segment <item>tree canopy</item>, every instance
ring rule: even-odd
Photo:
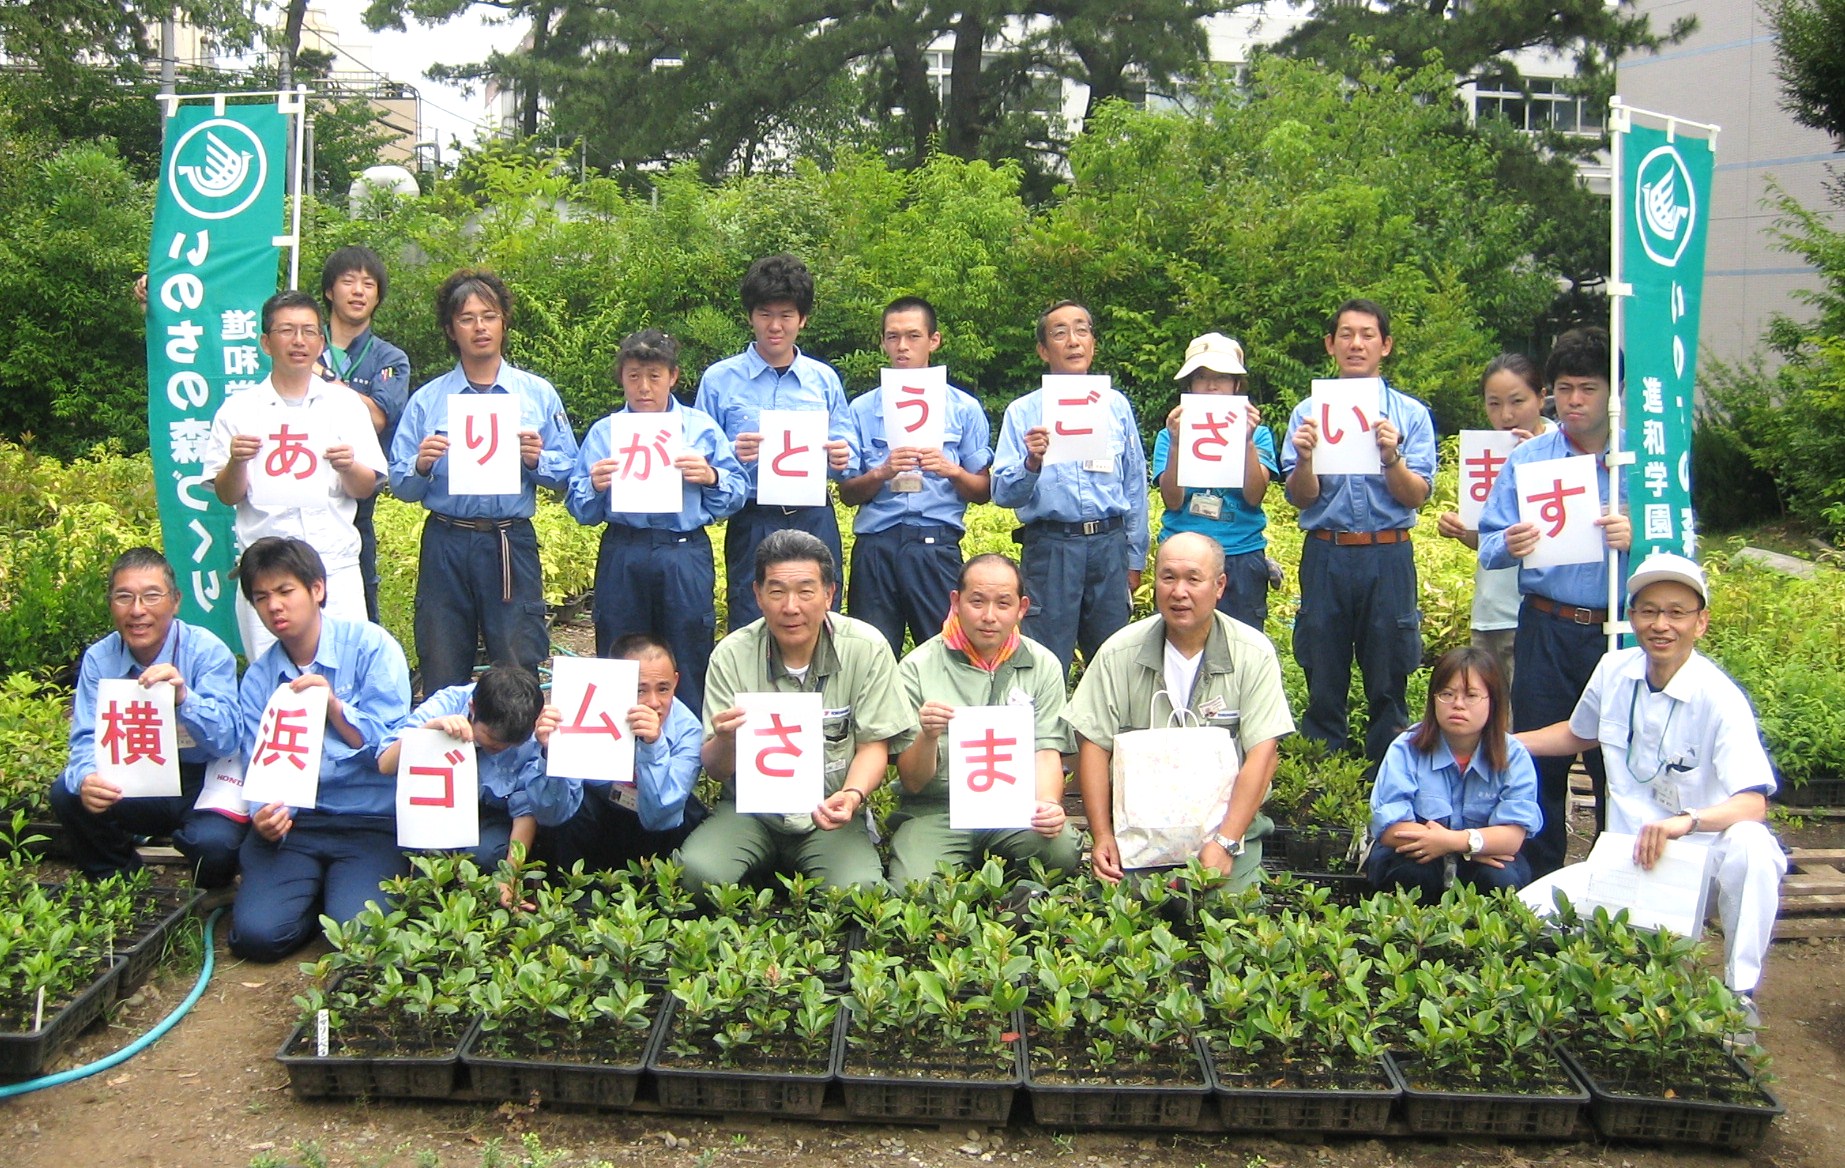
[[[1782,108],[1800,124],[1830,133],[1836,142],[1845,142],[1845,0],[1772,0],[1765,7],[1776,36],[1777,73],[1782,86]]]

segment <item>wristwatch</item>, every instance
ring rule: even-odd
[[[1476,854],[1484,851],[1485,844],[1483,833],[1477,829],[1468,829],[1467,834],[1467,849],[1464,857],[1471,860]]]
[[[1232,857],[1241,856],[1245,850],[1245,844],[1242,838],[1229,838],[1220,830],[1213,833],[1212,841],[1222,848]]]

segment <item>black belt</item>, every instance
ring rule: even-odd
[[[935,524],[897,524],[874,532],[864,533],[857,538],[882,536],[909,539],[947,539],[958,543],[964,533],[961,529],[949,525]]]
[[[1040,533],[1045,532],[1070,535],[1087,536],[1112,532],[1125,527],[1125,516],[1116,515],[1100,519],[1072,523],[1049,520],[1041,520],[1026,524],[1020,531],[1030,533]]]
[[[830,504],[793,507],[766,505],[753,502],[746,503],[741,512],[755,512],[773,516],[788,517],[824,509],[830,510]]]
[[[431,519],[448,527],[481,533],[499,534],[500,562],[502,581],[502,603],[511,603],[513,599],[513,578],[508,531],[517,525],[531,523],[526,519],[462,519],[431,511]]]
[[[675,544],[697,542],[708,544],[708,538],[705,529],[701,527],[686,531],[656,528],[640,528],[614,523],[607,523],[602,538],[606,542],[632,542],[652,544]]]

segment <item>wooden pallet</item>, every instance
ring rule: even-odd
[[[1823,849],[1793,848],[1788,857],[1789,871],[1782,881],[1780,908],[1774,932],[1775,939],[1811,937],[1845,937],[1845,849]]]

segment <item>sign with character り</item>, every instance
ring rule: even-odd
[[[945,747],[949,752],[950,827],[954,829],[1029,829],[1037,803],[1036,782],[1035,717],[1031,705],[958,707],[948,725]]]
[[[448,491],[454,495],[502,496],[522,493],[522,459],[520,448],[521,411],[519,398],[502,392],[489,394],[462,393],[448,397],[447,439]]]

